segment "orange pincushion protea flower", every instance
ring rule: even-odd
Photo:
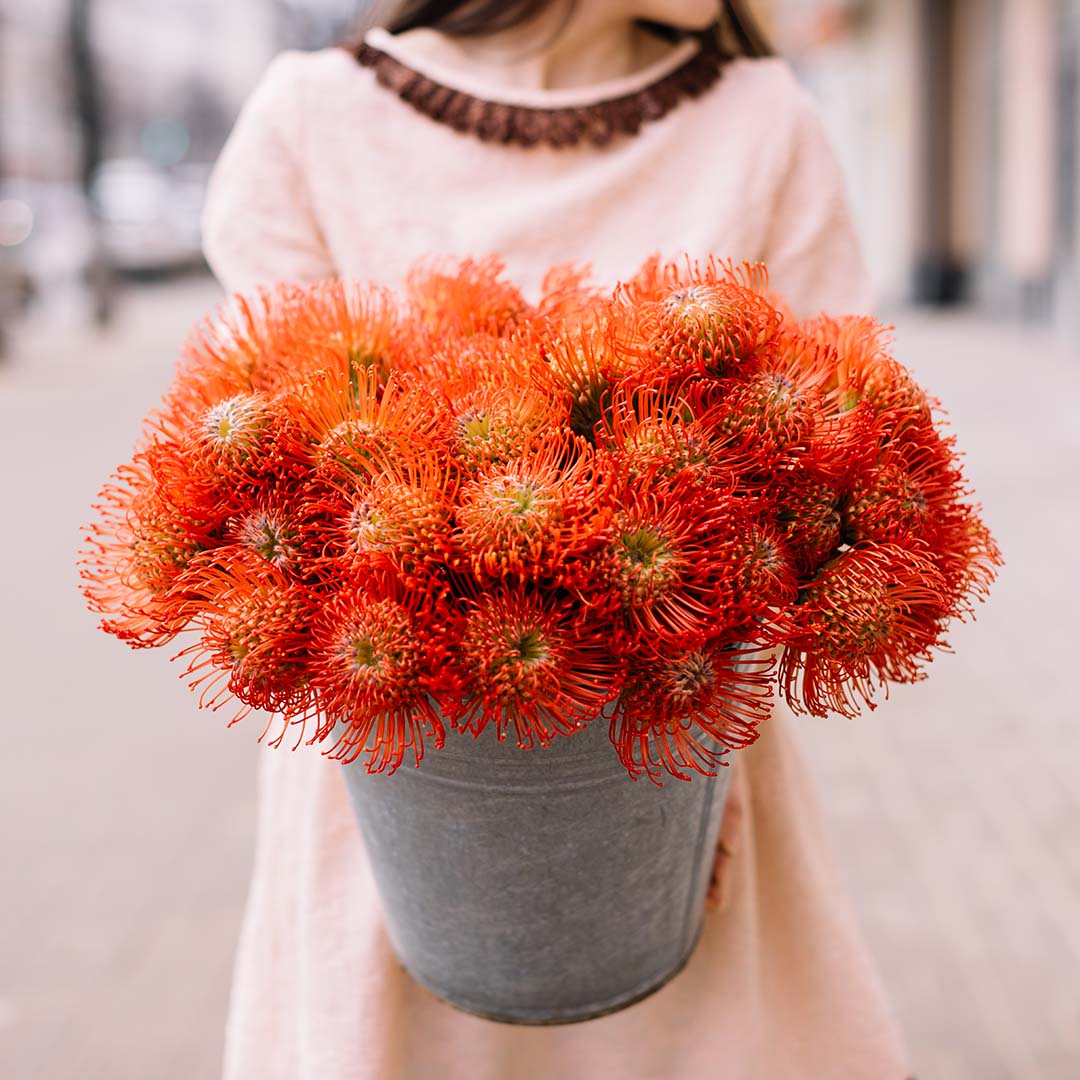
[[[836,552],[842,543],[841,486],[836,480],[807,464],[801,465],[777,479],[776,520],[786,539],[797,569],[803,577],[812,577],[820,565]]]
[[[306,446],[319,478],[332,482],[343,482],[359,476],[378,475],[404,454],[432,448],[446,439],[448,419],[434,395],[413,379],[383,374],[374,368],[346,366],[317,371],[283,397],[282,404],[293,420],[297,438]]]
[[[181,609],[193,617],[202,634],[199,642],[184,649],[178,656],[190,658],[185,673],[193,689],[199,689],[201,705],[215,709],[225,706],[234,698],[243,704],[230,723],[240,720],[254,708],[293,716],[304,712],[309,700],[307,664],[314,599],[310,592],[278,571],[249,558],[233,561],[228,568],[212,564],[199,574],[198,594],[185,599]]]
[[[405,338],[397,304],[389,291],[335,278],[307,289],[303,302],[294,306],[289,321],[289,368],[273,386],[293,386],[298,371],[330,370],[359,377],[365,373],[382,383],[403,364],[409,341]]]
[[[407,279],[407,293],[417,317],[435,333],[469,335],[481,333],[500,335],[513,329],[533,313],[519,289],[505,280],[503,262],[497,258],[490,257],[479,261],[467,260],[457,263],[446,261],[422,262],[411,270]]]
[[[328,492],[311,506],[322,522],[312,525],[312,536],[322,558],[338,561],[353,574],[381,567],[391,567],[401,577],[411,580],[424,577],[427,570],[449,563],[452,551],[452,499],[457,480],[456,473],[428,456],[407,456],[371,479],[358,479],[352,489],[338,488]]]
[[[347,582],[321,613],[312,635],[311,680],[315,698],[324,721],[315,738],[321,740],[336,735],[331,755],[347,763],[367,752],[369,771],[396,770],[409,750],[418,765],[428,739],[437,748],[443,744],[445,732],[440,712],[430,694],[433,675],[445,661],[447,650],[445,636],[450,618],[444,597],[435,591],[423,592],[405,587],[388,573],[375,581]]]
[[[499,587],[469,597],[465,625],[459,648],[470,691],[462,704],[461,725],[477,735],[490,723],[494,725],[501,740],[512,726],[519,747],[549,744],[556,735],[570,735],[596,716],[618,691],[622,665],[611,647],[615,629],[558,592],[531,590],[521,586]]]
[[[458,564],[469,567],[479,579],[543,580],[568,586],[591,574],[591,556],[609,536],[613,509],[607,496],[616,481],[610,462],[573,436],[528,448],[522,456],[503,463],[491,463],[462,485],[455,514],[457,526],[454,537]]]
[[[630,339],[634,328],[625,311],[615,305],[593,306],[579,317],[552,326],[554,331],[545,340],[542,354],[544,363],[533,368],[532,375],[545,394],[566,401],[569,411],[568,425],[571,432],[590,441],[594,438],[594,430],[610,406],[614,389],[620,382],[641,370],[641,360],[630,348]]]
[[[835,319],[822,315],[808,322],[803,329],[806,335],[835,354],[835,371],[828,385],[831,411],[843,413],[866,401],[878,415],[882,415],[893,437],[911,427],[923,432],[932,430],[934,401],[917,385],[905,368],[894,359],[890,353],[891,329],[866,316],[851,316]]]
[[[596,430],[597,442],[622,464],[634,481],[647,482],[654,476],[703,486],[717,492],[735,490],[739,473],[758,458],[733,444],[731,439],[718,429],[718,409],[704,401],[694,385],[685,393],[677,383],[662,380],[657,383],[634,383],[617,388]]]
[[[543,391],[535,385],[531,369],[542,361],[538,344],[528,336],[509,340],[472,338],[450,356],[435,353],[429,360],[431,371],[441,386],[448,416],[447,439],[450,453],[464,470],[473,471],[487,463],[507,461],[519,455],[543,433],[561,430],[567,423],[569,403]]]
[[[638,283],[654,294],[641,304],[640,322],[647,345],[661,367],[717,377],[728,377],[751,372],[763,354],[777,343],[783,317],[761,292],[768,283],[753,267],[737,268],[711,260],[704,267],[690,263],[683,267],[673,263],[656,269],[651,280]]]
[[[772,704],[770,679],[772,660],[768,655],[719,639],[687,649],[671,652],[628,656],[627,680],[611,720],[611,742],[633,778],[643,773],[656,783],[664,772],[680,779],[688,779],[684,769],[714,776],[718,767],[726,764],[727,751],[747,746],[755,740],[757,725],[768,717]]]
[[[311,307],[311,292],[298,286],[282,284],[250,296],[236,296],[193,330],[182,346],[179,377],[172,390],[185,395],[198,386],[217,387],[217,394],[223,398],[237,392],[273,390],[284,375],[295,368],[293,324]]]
[[[860,701],[871,705],[875,683],[916,681],[922,677],[921,665],[930,658],[932,648],[942,645],[942,622],[947,610],[947,582],[923,546],[882,544],[848,549],[829,562],[805,589],[791,616],[793,625],[785,637],[786,648],[780,666],[781,685],[789,705],[823,716],[830,710],[845,715],[856,714]]]
[[[777,686],[794,708],[851,714],[883,684],[919,680],[947,625],[985,595],[1002,558],[970,495],[934,403],[892,355],[888,329],[864,316],[796,321],[758,264],[648,262],[632,280],[605,295],[575,266],[554,268],[532,307],[493,259],[421,265],[410,276],[404,302],[382,289],[346,282],[278,287],[232,301],[188,340],[175,384],[149,418],[137,451],[102,492],[81,568],[87,600],[108,630],[135,646],[164,644],[188,629],[198,637],[181,652],[203,705],[270,710],[280,725],[276,745],[293,729],[335,757],[387,773],[443,744],[446,723],[477,736],[488,726],[528,748],[606,720],[614,750],[633,778],[714,774],[732,751],[753,742]],[[775,675],[764,649],[784,648]]]
[[[134,646],[152,646],[167,643],[182,629],[186,621],[169,601],[191,559],[219,543],[216,535],[222,524],[221,518],[197,519],[183,513],[164,500],[143,453],[136,455],[131,464],[119,467],[114,483],[103,488],[97,508],[101,519],[87,530],[85,555],[81,562],[82,588],[91,610],[103,615],[102,628]]]
[[[671,644],[694,644],[750,617],[763,602],[759,597],[745,597],[738,586],[745,567],[736,549],[739,534],[751,524],[740,501],[729,497],[709,497],[696,486],[655,480],[645,490],[626,490],[613,523],[613,534],[605,550],[603,566],[621,601],[627,626],[637,635]]]

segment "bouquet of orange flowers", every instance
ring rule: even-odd
[[[368,771],[391,771],[444,742],[446,726],[476,735],[490,724],[525,748],[607,722],[614,749],[632,777],[714,775],[728,751],[751,743],[778,690],[795,709],[852,714],[884,683],[916,681],[952,618],[965,615],[990,584],[1001,558],[969,495],[934,403],[890,354],[887,330],[869,317],[793,319],[759,265],[647,263],[632,280],[603,295],[573,266],[553,269],[531,305],[492,260],[415,267],[403,296],[342,280],[306,287],[283,285],[229,303],[190,338],[175,381],[130,460],[104,489],[83,562],[86,596],[108,631],[136,646],[162,645],[189,631],[186,672],[206,705],[270,710],[278,745],[290,729],[345,762],[365,755]]]

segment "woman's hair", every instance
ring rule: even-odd
[[[480,36],[510,28],[528,20],[549,4],[552,0],[404,0],[386,28],[391,33],[398,33],[422,27],[431,27],[453,36]],[[707,38],[719,34],[727,51],[741,56],[756,57],[774,55],[767,38],[743,0],[723,0],[721,15],[716,25],[701,36]],[[652,23],[642,24],[668,38],[682,37],[684,33],[676,28]]]

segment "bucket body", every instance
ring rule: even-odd
[[[479,738],[448,731],[445,749],[427,754],[419,769],[403,767],[392,775],[369,775],[358,762],[343,767],[385,912],[391,942],[406,969],[423,985],[454,1006],[497,1021],[554,1025],[587,1019],[630,1005],[663,985],[686,964],[699,935],[729,775],[726,768],[715,778],[695,776],[690,783],[666,777],[664,787],[629,778],[608,740],[608,724],[602,718],[574,736],[557,738],[548,749],[519,750],[512,739],[499,743],[491,726]]]

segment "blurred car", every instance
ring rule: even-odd
[[[117,158],[104,161],[96,171],[91,189],[92,202],[100,224],[104,257],[113,271],[129,276],[154,276],[200,268],[205,265],[201,253],[200,222],[210,165],[182,164],[165,170],[141,158]]]
[[[5,178],[0,184],[0,328],[9,330],[32,300],[76,293],[83,287],[95,250],[93,225],[78,187],[69,181]]]

